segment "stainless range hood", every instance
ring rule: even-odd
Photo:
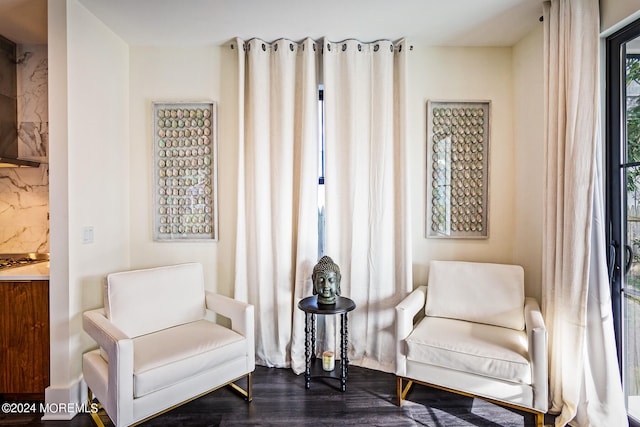
[[[0,35],[0,167],[38,167],[40,163],[35,161],[20,159],[18,149],[17,90],[16,51],[16,45],[10,40]]]

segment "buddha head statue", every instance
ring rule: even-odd
[[[333,261],[329,256],[323,256],[315,266],[312,273],[313,287],[313,294],[318,296],[318,304],[328,305],[330,304],[334,304],[336,300],[336,295],[340,295],[340,286],[341,276],[339,267]]]

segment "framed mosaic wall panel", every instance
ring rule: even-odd
[[[156,241],[199,240],[218,240],[217,168],[217,117],[216,104],[212,102],[182,102],[168,103],[154,102],[152,110],[153,118],[154,204],[153,234]]]
[[[444,101],[427,101],[427,195],[426,236],[432,238],[488,238],[489,143],[490,139],[490,101],[460,101],[456,102]]]

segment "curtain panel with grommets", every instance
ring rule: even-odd
[[[340,266],[342,274],[341,294],[352,298],[358,307],[349,316],[349,363],[390,372],[394,371],[393,308],[412,288],[408,163],[406,136],[406,58],[408,47],[404,40],[396,43],[386,40],[369,43],[353,40],[337,42],[306,40],[298,42],[283,39],[270,43],[257,39],[245,41],[236,38],[231,45],[237,49],[239,110],[239,174],[235,296],[256,306],[256,362],[265,366],[290,367],[297,373],[304,371],[304,314],[296,308],[299,300],[312,294],[311,271],[322,254],[318,254],[318,148],[319,135],[318,87],[324,86],[324,117],[326,213],[326,253]],[[337,327],[328,319],[319,325],[319,341],[329,349],[335,348]]]

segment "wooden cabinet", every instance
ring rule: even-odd
[[[0,395],[20,395],[24,397],[43,399],[45,389],[49,384],[49,343],[49,282],[45,280],[36,281],[0,281]]]

